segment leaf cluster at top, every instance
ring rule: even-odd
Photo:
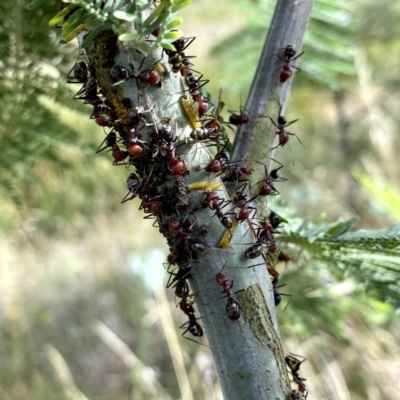
[[[62,3],[68,4],[56,15],[50,21],[50,26],[57,26],[61,23],[63,41],[68,42],[75,38],[83,31],[90,31],[82,43],[82,47],[88,46],[97,36],[103,30],[111,29],[118,36],[119,40],[131,42],[134,47],[146,54],[150,53],[160,47],[170,50],[175,51],[173,44],[182,34],[174,29],[181,24],[182,19],[176,15],[178,10],[190,4],[192,0],[163,0],[156,6],[152,8],[154,0],[138,0],[131,4],[124,0],[69,0]],[[42,4],[45,0],[36,0],[29,4],[28,9],[33,9]],[[152,40],[148,40],[149,34],[158,31]]]

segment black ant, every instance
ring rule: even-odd
[[[97,83],[95,78],[93,77],[89,77],[85,82],[80,90],[74,95],[73,99],[84,100],[85,100],[85,104],[91,104],[93,105],[97,103],[100,99],[98,95],[97,94]]]
[[[169,58],[184,51],[188,47],[189,47],[192,42],[197,38],[195,37],[180,37],[180,38],[173,42],[172,43],[176,50],[165,50],[165,51]]]
[[[67,76],[67,83],[80,83],[84,84],[87,81],[88,77],[88,68],[87,64],[83,61],[79,61],[74,65],[68,73]]]
[[[111,132],[107,134],[107,135],[100,145],[96,151],[96,153],[99,153],[109,147],[111,147],[116,143],[117,139],[116,134],[114,130],[111,131]]]
[[[299,58],[304,52],[301,53],[295,57],[296,53],[295,47],[292,45],[288,45],[285,49],[284,47],[284,52],[283,59],[281,56],[277,55],[277,56],[284,64],[280,73],[280,82],[283,83],[287,81],[293,74],[292,68],[298,71],[299,72],[302,70],[297,67],[291,64],[291,62],[292,62]]]
[[[279,182],[288,180],[284,178],[280,178],[280,169],[283,168],[283,164],[275,160],[272,160],[276,162],[281,165],[280,166],[279,168],[274,169],[268,174],[267,168],[264,164],[266,178],[263,180],[256,183],[256,185],[262,182],[264,182],[259,191],[259,196],[278,195],[279,191],[274,187],[274,182]],[[255,161],[256,162],[260,164],[262,164],[261,162]]]
[[[193,71],[189,70],[183,75],[186,84],[188,87],[189,92],[192,96],[192,94],[197,94],[200,88],[201,88],[206,85],[209,81],[208,79],[206,80],[202,80],[203,75],[200,75],[198,78]]]
[[[305,380],[305,379],[300,377],[299,375],[299,371],[301,364],[307,359],[305,358],[301,361],[299,360],[295,357],[291,355],[286,355],[285,357],[285,361],[290,370],[291,373],[293,377],[294,382],[298,385],[298,390],[294,391],[297,396],[299,396],[298,395],[297,391],[303,397],[298,397],[301,398],[307,398],[308,393],[306,389]]]
[[[182,338],[183,337],[196,343],[200,344],[200,343],[184,335],[189,331],[194,337],[199,337],[203,336],[203,330],[200,325],[197,321],[202,318],[196,318],[194,314],[188,313],[189,320],[185,323],[180,326],[180,330],[186,328],[182,334]]]

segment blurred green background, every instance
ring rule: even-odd
[[[221,399],[209,348],[182,339],[178,327],[186,320],[175,306],[172,291],[165,291],[166,274],[162,265],[168,251],[163,239],[138,210],[139,202],[119,205],[125,193],[126,169],[112,167],[108,153],[94,154],[105,133],[89,119],[90,108],[71,100],[79,85],[65,85],[65,77],[78,56],[77,44],[59,45],[59,31],[48,29],[48,20],[58,11],[58,1],[49,1],[37,11],[25,11],[28,2],[5,0],[0,4],[0,94],[2,109],[0,116],[0,360],[0,400],[33,399]],[[285,165],[283,176],[290,180],[279,186],[285,217],[315,219],[323,212],[328,222],[360,215],[356,228],[380,229],[399,221],[400,207],[398,154],[400,147],[397,131],[399,125],[400,51],[400,4],[387,0],[376,2],[372,0],[338,1],[317,1],[304,46],[305,53],[297,62],[302,71],[295,79],[285,114],[289,120],[300,118],[290,129],[300,137],[305,149],[294,139],[274,155]],[[308,357],[299,374],[306,378],[310,399],[400,399],[400,368],[399,317],[390,305],[380,302],[353,279],[338,279],[327,266],[314,261],[298,250],[288,249],[293,261],[278,267],[286,284],[283,292],[293,294],[293,300],[285,312],[280,305],[278,313],[285,350]],[[197,0],[182,12],[184,35],[198,37],[186,53],[197,56],[194,67],[212,81],[206,88],[215,98],[222,86],[227,109],[239,110],[240,96],[245,100],[275,2],[270,1],[220,0]]]

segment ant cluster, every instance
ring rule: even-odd
[[[204,96],[202,88],[209,82],[201,74],[193,70],[191,60],[195,56],[187,56],[185,52],[195,37],[182,37],[173,43],[175,50],[164,50],[170,67],[169,74],[180,74],[186,87],[184,94],[180,98],[180,104],[193,129],[189,135],[188,143],[200,143],[204,147],[216,147],[214,155],[205,166],[192,168],[189,172],[189,165],[178,148],[187,142],[180,143],[170,115],[160,119],[155,117],[154,107],[147,104],[134,103],[131,98],[117,99],[118,90],[126,81],[135,80],[139,91],[148,87],[161,90],[165,73],[164,68],[157,62],[142,71],[145,55],[138,69],[131,64],[129,69],[120,65],[110,65],[109,76],[112,82],[107,92],[101,88],[93,66],[83,61],[77,62],[68,74],[67,82],[83,84],[74,97],[93,107],[90,118],[107,131],[104,139],[97,149],[97,153],[104,151],[110,152],[115,166],[133,166],[136,170],[128,175],[126,183],[127,193],[122,199],[122,204],[138,197],[146,219],[155,219],[154,224],[167,239],[170,249],[166,269],[169,276],[167,288],[173,288],[180,308],[188,319],[180,328],[185,329],[181,336],[196,342],[187,336],[188,332],[197,338],[204,335],[195,313],[196,293],[192,293],[188,281],[194,273],[193,266],[203,251],[213,248],[204,241],[207,234],[207,224],[201,225],[187,217],[202,209],[210,209],[213,214],[209,221],[215,216],[225,230],[218,247],[223,248],[228,246],[239,223],[248,226],[255,239],[243,253],[243,257],[252,260],[262,256],[271,278],[275,304],[280,304],[282,293],[278,293],[278,289],[283,286],[278,284],[279,273],[275,269],[276,260],[291,260],[278,249],[275,237],[279,233],[278,229],[285,220],[274,212],[257,220],[253,200],[258,196],[277,195],[276,183],[286,180],[280,177],[282,165],[268,172],[265,166],[265,176],[256,196],[252,198],[247,194],[251,170],[243,160],[231,160],[227,149],[229,141],[224,133],[223,125],[235,127],[253,122],[264,116],[250,116],[241,105],[240,114],[230,110],[229,122],[223,122],[218,115],[208,115],[210,99]],[[221,271],[215,275],[216,284],[227,301],[225,308],[227,318],[232,321],[238,321],[244,311],[234,295],[244,289],[233,292],[233,282]],[[278,56],[283,64],[279,82],[283,83],[293,74],[291,62],[300,56],[295,57],[296,52],[293,46],[286,46],[283,57]],[[286,127],[292,124],[279,112],[277,122],[270,118],[276,129],[275,136],[279,138],[279,146],[283,146],[293,134],[286,131]],[[292,398],[301,399],[307,396],[303,379],[298,376],[299,364],[287,362],[298,389],[292,392]],[[186,184],[185,179],[188,174],[203,170],[210,176],[209,180]],[[199,204],[194,200],[193,191],[197,189],[205,189],[204,197]],[[216,191],[223,182],[230,198],[225,198]]]

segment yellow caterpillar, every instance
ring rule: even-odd
[[[189,190],[202,189],[207,187],[211,184],[210,183],[209,181],[201,181],[197,182],[194,182],[187,185],[187,189]]]
[[[205,187],[205,191],[209,192],[213,191],[217,189],[222,185],[221,181],[210,183],[210,181],[197,181],[199,182],[194,182],[187,185],[187,190],[204,189]]]
[[[198,115],[195,109],[191,103],[185,96],[181,96],[180,99],[181,104],[190,122],[194,128],[195,129],[199,128],[201,127],[201,123],[199,119]]]
[[[218,245],[219,248],[224,248],[228,246],[233,235],[238,225],[238,222],[236,218],[233,218],[232,221],[232,227],[228,230],[225,231]]]
[[[216,181],[218,182],[211,183],[210,182],[208,186],[206,186],[205,191],[210,192],[218,189],[221,185],[222,184],[221,181]]]

